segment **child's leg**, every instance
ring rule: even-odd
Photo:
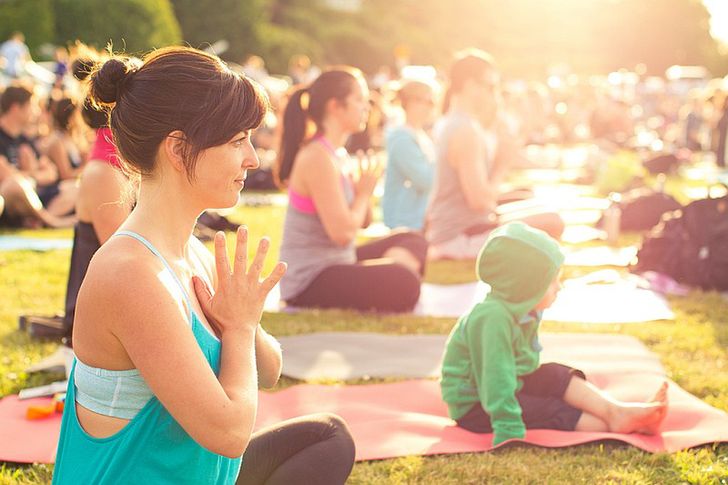
[[[582,416],[576,426],[576,430],[587,431],[609,431],[621,433],[628,433],[637,432],[649,434],[655,434],[666,413],[667,401],[667,383],[663,384],[651,401],[644,403],[627,403],[616,400],[586,381],[575,376],[570,382],[563,397],[565,402],[583,411]]]

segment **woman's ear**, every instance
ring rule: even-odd
[[[168,134],[164,140],[162,146],[164,154],[176,171],[181,172],[181,173],[186,172],[185,158],[184,155],[187,142],[184,133],[179,129]]]
[[[342,102],[337,99],[333,97],[326,102],[326,105],[325,112],[331,114],[336,113],[336,111],[342,107]]]

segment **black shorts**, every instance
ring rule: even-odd
[[[60,184],[61,183],[57,182],[52,184],[43,186],[39,186],[36,191],[39,198],[43,206],[43,207],[47,207],[50,202],[56,197],[60,194]]]
[[[548,363],[542,365],[534,372],[528,375],[522,376],[523,388],[515,395],[522,409],[522,417],[527,429],[551,429],[569,431],[573,431],[581,415],[582,411],[571,406],[562,399],[571,379],[575,377],[586,379],[582,371],[557,363]],[[461,427],[475,433],[493,433],[490,418],[479,402],[471,408],[457,423]]]

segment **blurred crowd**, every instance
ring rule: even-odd
[[[726,158],[726,133],[728,129],[728,79],[711,79],[703,68],[673,66],[664,76],[647,76],[624,70],[601,76],[580,76],[561,69],[540,82],[506,78],[498,79],[497,108],[493,114],[519,148],[514,154],[516,165],[538,165],[540,161],[528,160],[524,148],[529,145],[595,143],[605,150],[631,148],[649,155],[670,154],[689,159],[698,156],[724,167]],[[57,227],[73,225],[78,181],[96,140],[99,120],[89,123],[89,115],[84,116],[84,91],[72,68],[74,61],[88,56],[92,50],[80,44],[68,49],[59,47],[52,62],[34,63],[22,35],[17,31],[0,46],[0,224]],[[386,150],[387,133],[406,122],[407,91],[433,101],[432,111],[422,123],[427,134],[443,105],[447,70],[429,66],[400,65],[398,70],[386,65],[366,77],[370,90],[368,122],[365,130],[351,136],[347,144],[350,154],[360,150]],[[292,87],[313,82],[322,71],[305,54],[291,57],[287,75],[270,75],[261,56],[251,56],[240,64],[230,63],[231,67],[260,83],[268,94],[272,108],[261,127],[255,131],[253,142],[259,154],[262,170],[250,175],[249,188],[276,189],[273,167],[280,142],[280,118]]]

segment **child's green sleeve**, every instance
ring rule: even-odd
[[[490,417],[494,435],[493,445],[496,445],[509,439],[525,437],[525,425],[522,419],[522,411],[516,396],[518,385],[515,362],[512,347],[512,337],[511,324],[506,317],[495,318],[488,316],[487,321],[483,318],[468,322],[468,339],[473,365],[473,370],[481,404]]]

